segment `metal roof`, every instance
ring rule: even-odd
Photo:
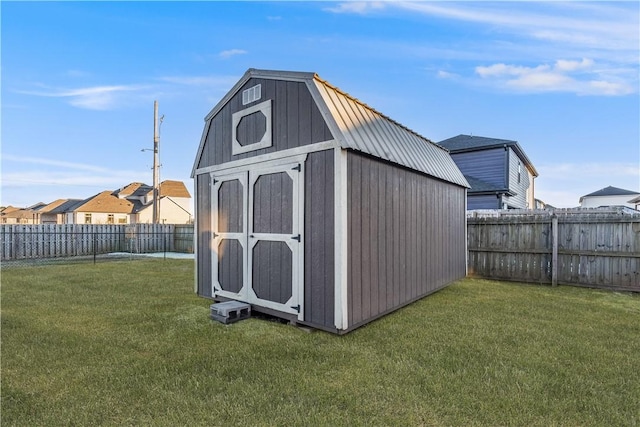
[[[424,173],[469,188],[468,182],[450,156],[448,151],[431,141],[379,112],[374,109],[323,80],[315,74],[313,82],[332,119],[340,132],[340,137],[336,136],[341,147],[356,150]]]
[[[450,156],[447,150],[392,119],[386,116],[327,82],[314,73],[249,69],[244,75],[205,118],[206,124],[192,173],[193,178],[206,138],[206,131],[211,120],[250,78],[257,78],[305,82],[340,148],[356,150],[461,186],[470,187],[466,179]]]

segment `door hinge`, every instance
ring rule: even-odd
[[[292,170],[298,170],[296,171],[301,172],[301,164],[298,164],[298,165],[292,168]]]
[[[293,240],[297,240],[299,243],[301,240],[301,235],[299,234],[295,236],[292,236],[291,239]]]
[[[219,236],[219,235],[214,232],[213,234],[212,232],[213,236],[214,239]]]
[[[213,182],[214,186],[217,182],[220,182],[218,180],[214,179],[213,178]]]
[[[300,304],[296,305],[298,306],[291,306],[289,307],[295,310],[299,313],[300,313]]]

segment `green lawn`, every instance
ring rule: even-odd
[[[251,319],[227,326],[208,319],[210,301],[193,295],[193,262],[181,260],[129,260],[102,263],[10,268],[2,270],[2,425],[218,425],[329,426],[386,425],[640,426],[640,296],[579,288],[538,286],[467,279],[342,337],[318,331],[310,332],[269,320]]]

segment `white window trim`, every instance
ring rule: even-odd
[[[235,155],[270,147],[272,146],[272,99],[268,100],[232,114],[232,155]],[[259,111],[262,112],[266,118],[266,127],[265,132],[261,140],[256,143],[243,146],[237,141],[237,127],[243,117],[244,117]]]

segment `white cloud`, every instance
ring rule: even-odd
[[[43,90],[29,91],[18,90],[17,93],[36,96],[60,98],[68,98],[71,105],[80,108],[94,110],[108,110],[114,108],[121,98],[124,93],[130,93],[139,92],[147,88],[146,86],[136,85],[112,85],[110,86],[97,86],[74,89],[43,88]]]
[[[9,162],[33,164],[53,166],[69,169],[90,171],[97,172],[103,172],[109,170],[103,167],[87,164],[55,160],[46,158],[42,158],[26,156],[16,156],[3,153],[3,162]]]
[[[239,49],[229,49],[231,50],[227,50],[221,51],[218,55],[219,57],[223,59],[227,59],[232,57],[234,56],[246,54],[249,53],[245,50]]]
[[[536,198],[556,207],[573,207],[578,206],[580,197],[610,185],[616,187],[634,191],[640,191],[640,164],[636,163],[616,162],[603,162],[601,163],[549,163],[536,166],[540,175],[535,182]]]
[[[337,6],[325,8],[324,10],[335,13],[345,13],[366,14],[375,11],[380,10],[385,8],[385,2],[375,1],[350,1],[348,2],[339,3]]]
[[[116,168],[112,169],[91,164],[71,162],[46,158],[23,156],[18,156],[2,153],[3,169],[1,185],[2,204],[29,205],[39,201],[49,202],[58,198],[85,198],[104,190],[114,190],[132,182],[143,182],[148,179],[149,172],[145,171],[127,170]],[[63,187],[64,195],[57,190],[52,194],[51,187]]]
[[[505,89],[513,89],[520,92],[532,93],[541,92],[570,92],[582,95],[596,95],[609,96],[626,95],[634,92],[633,86],[608,71],[607,67],[595,68],[595,63],[592,59],[584,58],[580,61],[560,59],[552,66],[548,64],[543,64],[532,67],[499,63],[486,66],[477,66],[475,70],[476,74],[486,81],[497,87]]]
[[[594,63],[595,62],[591,59],[584,58],[580,61],[566,60],[561,59],[556,61],[556,63],[554,67],[557,71],[566,72],[589,69],[593,67]]]
[[[459,75],[446,71],[442,70],[438,70],[437,75],[438,78],[445,79],[454,79],[459,78]]]
[[[638,49],[640,24],[637,5],[632,2],[601,3],[589,2],[421,2],[389,1],[378,5],[373,3],[347,2],[325,10],[337,13],[367,14],[375,9],[400,10],[425,17],[430,24],[434,18],[462,22],[475,26],[484,33],[482,46],[473,40],[455,46],[448,54],[443,46],[438,48],[437,43],[426,48],[397,45],[397,51],[427,57],[426,52],[448,61],[463,62],[483,57],[489,64],[480,64],[475,69],[476,79],[468,76],[459,78],[459,82],[476,83],[479,76],[484,84],[515,92],[538,92],[559,91],[584,95],[615,96],[626,95],[639,92],[639,69],[640,57]],[[467,74],[450,69],[448,73]],[[447,78],[442,74],[437,75],[441,78]],[[542,64],[532,66],[531,62]]]

